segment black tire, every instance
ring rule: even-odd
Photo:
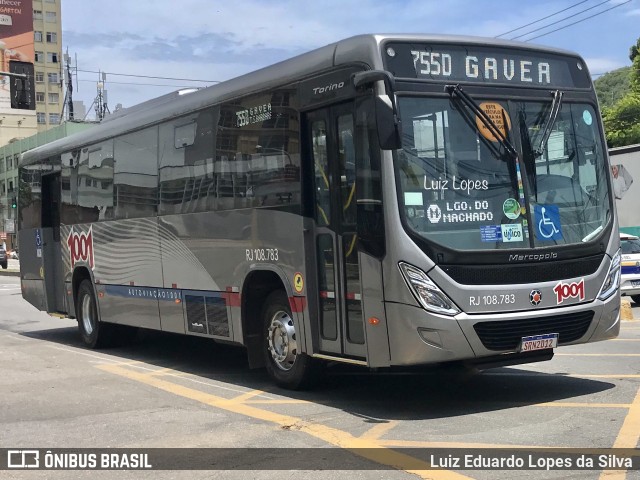
[[[640,305],[640,295],[632,295],[631,298],[633,301],[635,303]]]
[[[8,264],[9,263],[6,262],[2,263],[2,267],[3,269],[7,269],[8,268]]]
[[[297,333],[287,296],[283,291],[275,291],[268,296],[265,302],[262,314],[263,326],[263,351],[267,372],[277,385],[284,388],[294,390],[308,389],[314,386],[320,378],[321,368],[320,362],[299,351],[297,344]]]
[[[93,286],[91,280],[85,279],[80,283],[76,298],[76,318],[78,322],[79,331],[83,342],[87,347],[94,349],[102,348],[107,346],[111,343],[113,326],[100,321],[98,309]]]

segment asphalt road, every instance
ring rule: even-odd
[[[619,339],[593,344],[560,348],[553,361],[476,373],[443,370],[394,374],[372,374],[356,368],[330,367],[322,385],[312,392],[290,392],[273,387],[263,371],[249,371],[243,350],[199,339],[144,331],[135,341],[108,350],[92,351],[81,347],[74,320],[51,318],[22,301],[17,277],[0,277],[0,448],[188,448],[197,456],[203,447],[236,448],[229,454],[234,470],[103,472],[72,471],[50,472],[0,471],[0,478],[186,478],[314,479],[491,478],[570,478],[605,479],[640,478],[639,471],[561,470],[556,471],[427,469],[420,461],[414,469],[405,460],[415,457],[406,447],[429,451],[436,448],[455,448],[467,451],[477,448],[506,448],[565,447],[586,451],[593,448],[637,448],[640,434],[640,320],[624,321]],[[325,463],[305,462],[306,448],[326,449]],[[279,455],[262,458],[266,451],[246,448],[281,448]],[[292,458],[307,467],[304,472],[287,469]],[[359,448],[378,448],[374,456]],[[640,306],[633,307],[634,318],[640,318]]]

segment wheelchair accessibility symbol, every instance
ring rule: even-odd
[[[534,209],[535,221],[536,228],[535,229],[536,237],[541,241],[563,239],[561,228],[559,209],[556,205],[536,205]]]

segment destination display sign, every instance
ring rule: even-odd
[[[500,47],[467,46],[440,44],[426,44],[391,42],[383,45],[383,56],[386,68],[397,78],[407,78],[426,79],[450,83],[455,82],[475,82],[479,83],[558,88],[590,88],[591,82],[586,66],[579,58],[526,50]]]

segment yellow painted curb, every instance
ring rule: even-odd
[[[626,301],[622,301],[621,304],[621,319],[624,320],[633,320],[633,314],[630,303]]]

